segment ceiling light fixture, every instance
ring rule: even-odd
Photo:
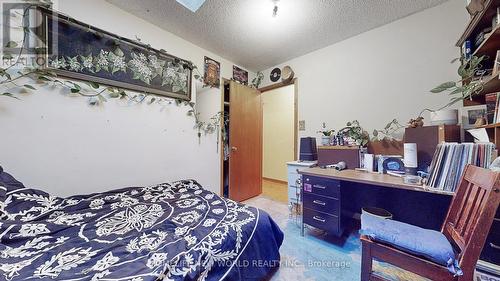
[[[274,7],[273,8],[273,17],[276,17],[278,12],[278,4],[279,0],[273,0]]]
[[[194,13],[202,6],[205,1],[206,0],[176,0],[177,2],[181,4],[188,9]]]

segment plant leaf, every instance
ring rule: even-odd
[[[114,54],[118,56],[123,57],[124,55],[123,51],[119,48],[117,46],[113,51]]]
[[[442,84],[438,86],[431,90],[432,93],[439,93],[454,87],[456,86],[456,82],[450,81],[448,82],[442,83]]]
[[[19,98],[10,93],[7,92],[3,93],[0,95],[12,98],[19,100],[20,100]]]
[[[18,45],[17,43],[13,41],[9,41],[5,46],[7,48],[14,48],[18,46]]]
[[[97,96],[97,97],[99,100],[99,102],[107,102],[107,100],[104,96],[100,95]]]
[[[22,86],[26,87],[25,88],[32,90],[36,90],[36,88],[30,85],[26,84]]]
[[[53,81],[45,76],[41,75],[39,77],[38,75],[38,80],[43,81]]]

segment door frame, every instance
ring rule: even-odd
[[[277,83],[264,87],[257,89],[263,94],[268,91],[269,91],[283,87],[294,85],[294,161],[296,161],[298,156],[298,79],[294,77],[291,81],[285,82],[281,82]]]
[[[294,85],[294,160],[298,160],[298,80],[299,79],[295,78],[290,81],[286,82],[281,82],[257,89],[262,94],[268,91],[287,86]],[[220,181],[219,194],[222,198],[223,195],[224,187],[224,144],[222,140],[222,134],[220,134],[219,144],[220,158]],[[232,80],[222,77],[221,80],[221,111],[224,112],[224,97],[225,85]],[[221,126],[223,126],[224,118],[221,118]],[[261,127],[262,132],[261,136],[263,137],[263,126]],[[262,168],[263,166],[261,162],[261,176],[262,174]],[[263,150],[262,145],[260,153],[262,154]],[[261,114],[261,120],[263,117]]]

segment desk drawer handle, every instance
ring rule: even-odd
[[[495,244],[490,242],[490,247],[494,248],[492,249],[500,250],[500,246],[499,246]]]
[[[295,182],[296,184],[296,186],[300,187],[302,184],[302,180],[299,178],[297,178]]]
[[[319,217],[315,216],[313,216],[313,219],[320,222],[324,223],[325,221],[325,220]]]
[[[326,205],[326,203],[319,200],[313,200],[313,203],[316,204],[324,206]]]
[[[326,187],[321,185],[315,185],[317,184],[313,185],[313,187],[321,189],[326,189]]]

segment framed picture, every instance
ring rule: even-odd
[[[248,73],[247,71],[242,69],[237,66],[233,65],[233,79],[241,84],[246,85],[248,85]]]
[[[45,55],[47,68],[61,76],[86,81],[137,91],[144,92],[186,100],[191,100],[192,63],[169,54],[165,51],[155,49],[138,41],[127,39],[78,21],[48,9],[40,8],[44,25],[37,33],[43,35],[48,45],[48,50]]]
[[[476,106],[467,106],[462,108],[462,124],[464,129],[470,129],[475,128],[476,121],[480,118],[486,118],[487,114],[487,106],[485,105],[478,105]]]
[[[220,63],[206,56],[204,58],[204,85],[207,86],[215,88],[219,88],[220,86]]]

